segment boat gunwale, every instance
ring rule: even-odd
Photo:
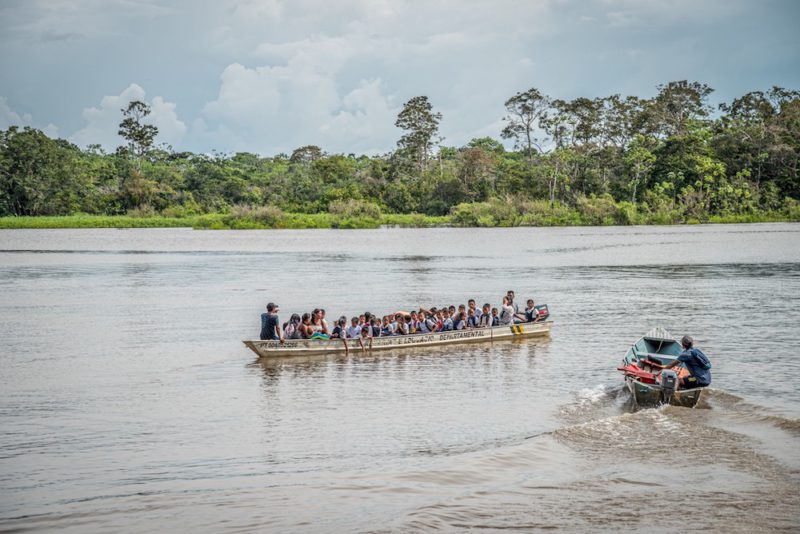
[[[453,331],[416,334],[401,336],[383,336],[372,339],[377,340],[387,339],[392,342],[382,342],[371,347],[365,345],[363,350],[395,350],[409,348],[439,346],[466,343],[489,342],[495,340],[507,340],[548,334],[552,328],[553,320],[522,323],[510,325]],[[346,352],[340,339],[298,339],[296,340],[286,340],[281,344],[274,340],[244,340],[244,344],[261,358],[274,358],[309,355],[340,354]],[[357,343],[360,338],[349,338],[348,350],[359,351],[363,348],[359,345],[349,345],[353,342]],[[451,338],[423,340],[424,336],[436,336],[438,335],[455,336]],[[308,347],[309,343],[319,342],[318,347]],[[304,345],[301,347],[292,347],[292,345]]]

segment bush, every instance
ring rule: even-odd
[[[518,203],[518,210],[521,214],[521,224],[528,226],[549,226],[580,225],[582,222],[579,214],[576,210],[558,203],[551,204],[548,200],[538,200],[536,201],[526,201]]]
[[[127,216],[137,218],[142,218],[151,217],[155,215],[155,211],[152,206],[145,204],[138,207],[131,209],[127,210]]]
[[[348,218],[366,218],[378,220],[382,217],[382,211],[379,205],[371,202],[351,199],[345,200],[334,200],[330,202],[328,209],[329,213],[343,219]]]
[[[519,214],[514,205],[510,202],[497,199],[493,199],[487,202],[469,203],[463,203],[456,206],[451,210],[451,219],[455,226],[474,227],[493,227],[497,226],[506,227],[518,225],[520,219]]]
[[[285,218],[283,211],[279,208],[275,206],[264,206],[254,207],[246,205],[236,205],[231,208],[229,213],[225,218],[223,222],[230,227],[243,229],[252,228],[277,228]]]
[[[792,198],[786,196],[785,202],[786,210],[786,214],[789,220],[792,221],[800,222],[800,203],[796,200]]]
[[[577,199],[577,208],[585,222],[590,225],[612,225],[616,222],[618,211],[617,206],[613,198],[608,194],[604,194],[599,197],[591,196],[592,197],[579,196]]]

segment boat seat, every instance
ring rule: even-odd
[[[641,360],[645,358],[658,360],[664,358],[672,360],[676,359],[677,356],[673,355],[656,353],[641,352],[635,351],[637,355]]]

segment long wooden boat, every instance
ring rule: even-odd
[[[625,383],[631,394],[635,407],[648,407],[669,404],[677,406],[694,407],[697,403],[704,388],[678,389],[675,381],[689,373],[682,365],[669,370],[662,370],[663,366],[675,360],[682,350],[680,343],[662,328],[656,327],[634,343],[626,353],[619,371],[623,372]]]
[[[554,322],[547,320],[539,322],[533,322],[502,326],[399,336],[372,337],[371,350],[367,341],[364,342],[365,349],[374,351],[397,349],[404,349],[476,342],[489,342],[548,335]],[[344,340],[340,339],[321,340],[317,339],[291,339],[283,342],[254,340],[244,341],[244,344],[261,358],[270,358],[307,355],[332,354],[344,352]],[[362,351],[358,338],[346,339],[350,351]]]

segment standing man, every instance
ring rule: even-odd
[[[507,298],[509,299],[509,303],[513,309],[513,323],[521,323],[525,322],[525,315],[520,312],[519,306],[515,299],[516,299],[515,293],[512,289],[507,292]]]
[[[519,313],[519,307],[517,303],[515,301],[515,292],[512,290],[508,290],[506,295],[509,301],[509,304],[512,306],[514,315],[520,314]]]
[[[280,323],[277,312],[279,311],[279,306],[271,302],[266,305],[267,312],[261,314],[261,325],[260,340],[279,340],[282,344],[284,341],[284,336],[280,327]]]
[[[669,369],[683,363],[690,374],[680,380],[680,389],[689,389],[709,386],[711,382],[711,363],[704,353],[699,349],[693,347],[693,337],[685,335],[681,340],[683,351],[677,358],[663,368]]]
[[[514,319],[515,315],[512,301],[510,296],[503,297],[502,310],[499,319],[499,325],[510,325],[514,324]]]

